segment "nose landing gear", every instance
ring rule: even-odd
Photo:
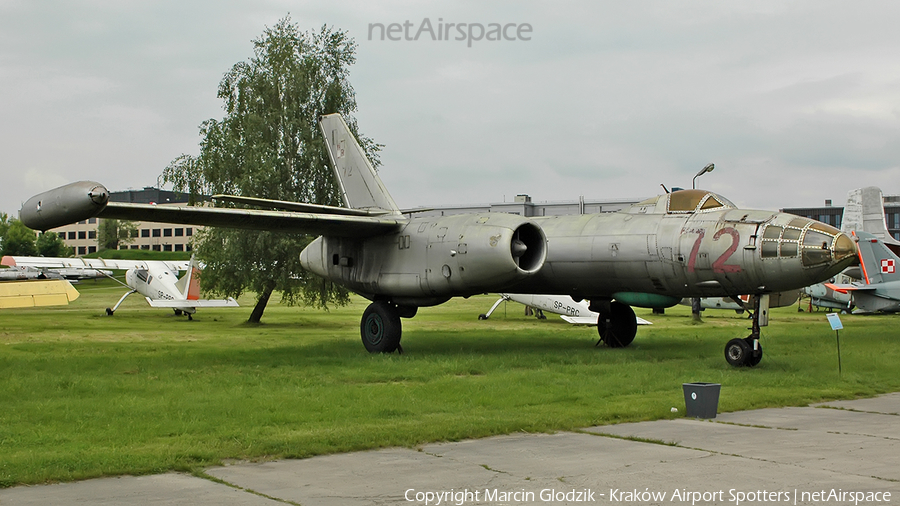
[[[768,304],[768,294],[753,296],[753,307],[750,311],[752,324],[751,329],[751,334],[746,338],[739,338],[731,339],[726,345],[724,352],[726,360],[730,365],[737,367],[754,367],[760,363],[763,355],[762,347],[759,341],[761,325],[767,324]],[[763,324],[760,323],[760,316],[764,316]]]

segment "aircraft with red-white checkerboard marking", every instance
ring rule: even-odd
[[[837,284],[825,283],[829,287],[838,292],[851,294],[856,308],[852,313],[896,312],[900,311],[900,259],[881,239],[870,233],[857,231],[852,233],[857,241],[858,252],[862,274],[861,281],[848,284]]]

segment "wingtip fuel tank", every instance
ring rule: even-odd
[[[37,195],[26,201],[20,211],[19,215],[22,222],[30,228],[43,231],[84,220],[96,216],[104,209],[109,200],[109,192],[106,187],[96,182],[88,181],[82,181],[62,186]]]

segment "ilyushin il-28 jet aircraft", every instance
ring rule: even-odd
[[[30,198],[19,213],[22,221],[31,228],[44,230],[94,217],[319,234],[300,254],[303,267],[372,301],[361,317],[361,338],[369,352],[393,352],[401,346],[401,317],[413,317],[419,307],[439,305],[454,297],[492,292],[570,295],[576,300],[590,300],[590,309],[600,314],[597,328],[601,339],[610,346],[627,346],[635,337],[637,326],[632,307],[671,307],[685,297],[735,296],[739,294],[764,294],[800,288],[829,278],[856,260],[856,244],[839,230],[819,222],[784,213],[739,209],[721,195],[701,190],[682,190],[647,199],[619,212],[587,215],[528,217],[503,213],[482,213],[436,217],[404,215],[393,200],[340,114],[321,116],[320,126],[345,207],[334,207],[233,196],[218,196],[217,201],[233,207],[172,207],[110,202],[108,189],[96,182],[76,182]],[[758,364],[762,356],[759,335],[761,304],[756,304],[751,335],[728,341],[725,352],[728,362],[737,366]],[[261,207],[266,209],[245,209],[236,205]]]

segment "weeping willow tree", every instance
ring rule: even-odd
[[[221,120],[209,119],[200,126],[201,143],[199,156],[183,155],[175,159],[163,172],[164,180],[173,184],[176,190],[188,193],[193,205],[201,195],[225,194],[339,206],[341,202],[325,152],[325,142],[318,127],[318,117],[324,114],[341,113],[355,133],[356,125],[352,115],[357,109],[354,91],[349,81],[349,68],[355,61],[356,42],[344,32],[325,27],[313,32],[302,32],[286,16],[253,42],[255,54],[249,60],[236,63],[220,82],[218,96],[224,103],[225,116]],[[349,294],[342,288],[301,269],[298,253],[314,238],[300,234],[215,228],[206,228],[195,236],[195,252],[206,265],[201,277],[203,288],[213,293],[238,297],[246,291],[257,293],[257,303],[248,321],[258,323],[273,292],[281,291],[283,301],[325,307],[329,304],[345,304]],[[376,166],[381,146],[368,139],[357,136]]]

